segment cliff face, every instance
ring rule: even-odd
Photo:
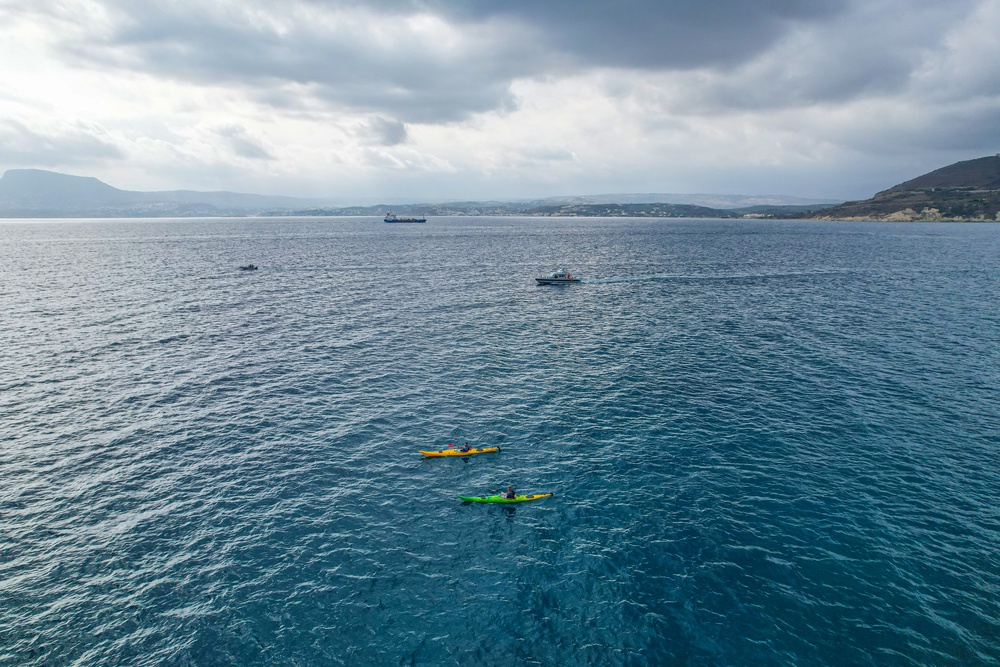
[[[1000,221],[1000,154],[993,156],[960,162],[928,173],[880,192],[868,200],[849,202],[825,210],[812,217],[816,219],[841,220],[928,221]]]

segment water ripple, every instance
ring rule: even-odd
[[[0,341],[0,659],[0,665],[320,665],[991,664],[1000,661],[1000,429],[994,390],[1000,380],[999,244],[993,226],[723,221],[472,219],[440,219],[412,228],[352,219],[4,223],[0,227]],[[511,485],[556,496],[520,506],[463,505],[455,496]],[[422,460],[415,450],[465,442],[501,446],[501,453],[454,460]],[[531,279],[563,264],[585,278],[580,285],[544,289]],[[262,267],[251,276],[234,268],[250,259]]]

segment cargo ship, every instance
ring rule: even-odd
[[[395,214],[387,213],[384,219],[385,223],[426,223],[426,217],[422,216],[418,217],[397,217]]]

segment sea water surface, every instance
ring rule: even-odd
[[[989,665],[1000,659],[1000,225],[695,220],[440,218],[421,225],[387,225],[370,217],[214,220],[7,221],[0,223],[0,665],[463,665]],[[462,504],[456,497],[508,486],[555,497],[516,506]],[[423,459],[416,450],[464,443],[501,447],[501,453],[461,459]],[[532,278],[563,267],[585,279],[579,285],[538,287]]]

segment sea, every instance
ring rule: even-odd
[[[368,665],[543,666],[998,665],[1000,650],[1000,224],[590,218],[442,217],[420,224],[385,224],[378,218],[295,218],[0,221],[0,666],[283,666]],[[553,497],[514,505],[463,503],[457,495],[485,495],[507,487]],[[419,452],[467,444],[501,451],[464,458],[424,458]],[[564,267],[582,282],[539,287],[533,278]]]

